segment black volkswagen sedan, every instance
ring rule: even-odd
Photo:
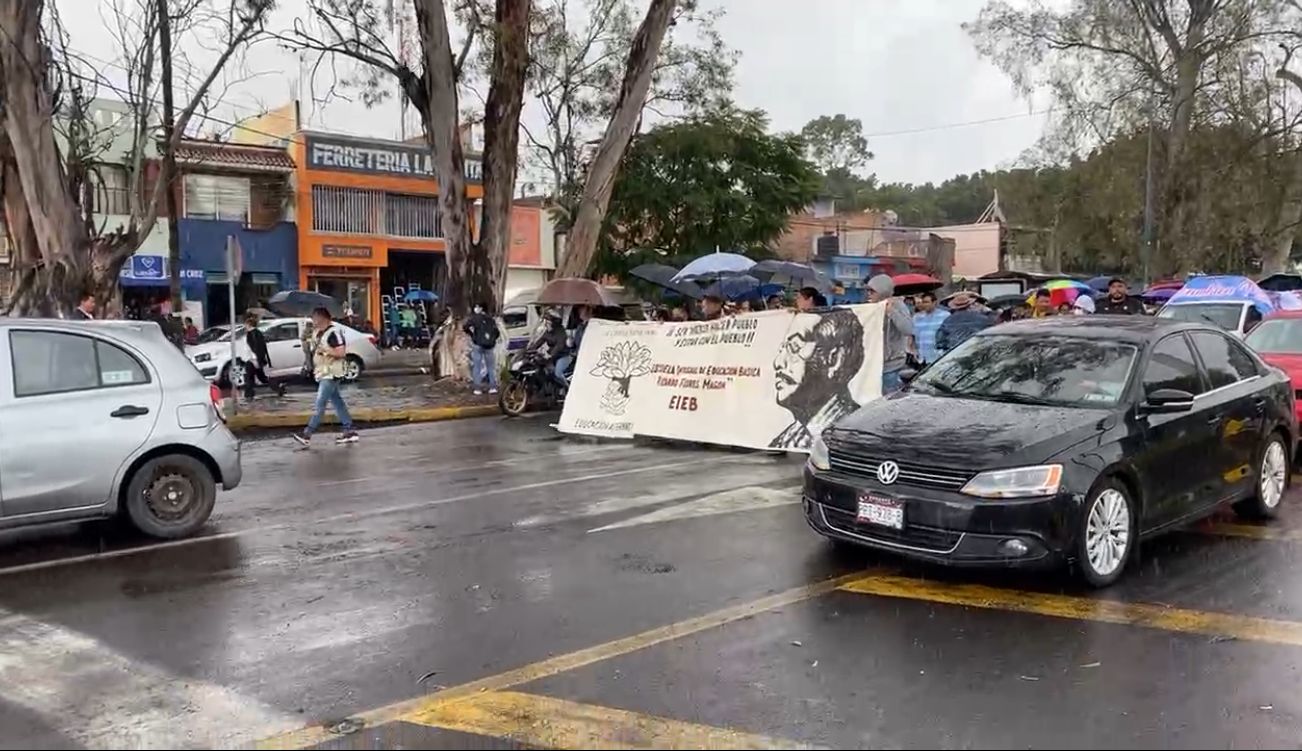
[[[1241,514],[1261,518],[1274,517],[1288,483],[1297,430],[1291,381],[1232,337],[1210,326],[1143,317],[1086,316],[1015,322],[983,331],[944,356],[897,394],[871,402],[824,431],[814,445],[805,471],[804,510],[812,528],[834,541],[872,547],[939,562],[982,565],[1074,563],[1089,584],[1106,587],[1120,576],[1140,539],[1207,514],[1228,502]]]

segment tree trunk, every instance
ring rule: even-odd
[[[180,269],[181,265],[178,219],[179,215],[176,193],[176,176],[175,143],[173,137],[175,125],[175,110],[172,74],[173,70],[171,47],[171,22],[168,0],[157,0],[158,27],[160,44],[161,81],[163,100],[163,134],[164,144],[161,179],[165,184],[165,196],[168,218],[168,265],[170,298],[173,315],[181,315],[183,307]],[[239,280],[231,280],[230,284],[237,284]]]
[[[1292,175],[1282,187],[1283,197],[1275,225],[1274,236],[1269,239],[1262,261],[1262,274],[1268,274],[1290,270],[1289,260],[1294,243],[1302,226],[1302,149],[1291,154],[1292,166]]]
[[[567,241],[567,249],[558,276],[582,276],[586,274],[596,252],[601,230],[621,161],[637,127],[650,85],[657,58],[675,8],[676,0],[653,0],[632,42],[619,98],[599,148],[589,168],[582,195]]]
[[[499,313],[504,296],[510,241],[511,215],[518,157],[519,125],[528,59],[528,37],[531,0],[498,0],[495,20],[494,47],[490,84],[484,115],[485,133],[483,175],[484,195],[478,246],[472,250],[467,279],[472,299],[483,304],[490,313]]]

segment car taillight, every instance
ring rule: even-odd
[[[226,415],[224,414],[222,393],[219,387],[215,384],[210,384],[209,392],[210,398],[214,411],[224,424],[226,421]]]
[[[378,346],[378,340],[376,335],[367,335],[368,339],[373,346]]]

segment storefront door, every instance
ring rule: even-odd
[[[351,311],[354,315],[366,318],[370,313],[370,281],[366,279],[319,277],[311,277],[312,290],[341,301],[347,311]]]

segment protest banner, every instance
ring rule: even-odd
[[[671,323],[614,323],[594,320],[588,325],[558,429],[567,433],[623,438],[641,435],[744,447],[807,451],[814,437],[827,425],[880,395],[883,342],[884,305],[866,304],[829,309],[815,313],[768,311],[703,322]]]

